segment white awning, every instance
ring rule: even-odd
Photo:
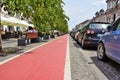
[[[33,24],[29,24],[27,21],[18,19],[13,17],[5,17],[1,15],[1,21],[4,21],[14,23],[22,24],[28,26],[32,26],[33,28]]]

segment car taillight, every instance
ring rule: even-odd
[[[86,34],[90,34],[91,32],[92,31],[88,30],[87,29]]]
[[[87,29],[86,34],[93,34],[96,33],[92,30],[88,30]]]
[[[94,34],[94,31],[91,31],[91,34]]]

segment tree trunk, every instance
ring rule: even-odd
[[[0,52],[2,49],[2,41],[1,34],[1,30],[0,32]]]

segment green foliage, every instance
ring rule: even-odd
[[[48,31],[46,31],[46,35],[50,35],[50,32]]]
[[[21,13],[24,15],[22,16],[26,18],[30,18],[32,19],[32,23],[36,26],[35,27],[38,31],[38,32],[42,31],[40,32],[45,32],[51,29],[55,29],[62,32],[66,32],[64,33],[68,32],[68,25],[67,21],[70,19],[64,14],[63,6],[64,4],[62,0],[3,0],[4,10],[9,11],[7,12],[11,15],[15,15],[13,14],[18,13],[22,14]]]
[[[42,32],[38,32],[38,35],[42,37],[44,36],[44,33]]]

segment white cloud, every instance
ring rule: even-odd
[[[101,6],[106,5],[106,0],[97,0],[91,4],[94,6]]]

